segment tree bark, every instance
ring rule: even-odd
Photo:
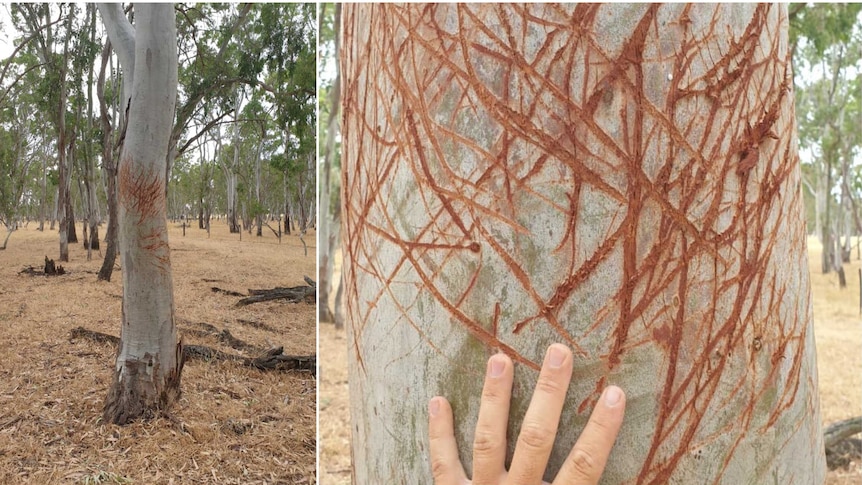
[[[69,212],[71,207],[70,200],[70,183],[71,171],[67,160],[66,145],[66,126],[65,119],[67,95],[65,78],[68,64],[68,44],[71,36],[67,35],[64,45],[62,64],[59,68],[59,101],[55,111],[57,131],[58,174],[59,178],[58,187],[59,235],[59,261],[68,262],[69,258],[68,246],[69,242],[69,227],[70,221]],[[70,11],[66,26],[67,33],[71,28],[73,16]],[[46,49],[45,58],[50,59],[52,54],[50,50],[50,40]],[[48,9],[45,9],[46,23],[49,23]],[[73,217],[70,222],[74,224]],[[55,65],[51,61],[49,65]]]
[[[427,448],[427,400],[437,394],[448,396],[455,412],[460,455],[468,471],[486,361],[494,352],[506,352],[517,364],[509,437],[516,436],[549,343],[564,342],[576,351],[576,368],[545,480],[551,480],[579,434],[604,386],[615,383],[627,392],[627,416],[601,483],[605,484],[740,483],[820,484],[825,474],[811,315],[810,291],[788,45],[786,5],[453,5],[345,4],[342,23],[344,276],[348,334],[354,483],[432,483]]]
[[[97,87],[97,95],[100,107],[100,123],[102,130],[102,160],[106,183],[106,194],[108,213],[108,223],[106,231],[106,249],[103,263],[99,271],[97,279],[101,281],[110,281],[112,276],[117,253],[118,239],[118,228],[119,220],[116,181],[117,165],[114,154],[113,127],[109,115],[104,93],[106,70],[110,57],[111,49],[111,44],[109,39],[103,48],[100,72]]]
[[[87,136],[85,140],[84,175],[83,179],[86,193],[87,217],[90,231],[89,240],[85,239],[85,244],[87,248],[87,261],[91,260],[91,251],[100,249],[98,228],[100,221],[99,207],[95,184],[96,156],[91,137]],[[87,82],[87,133],[92,132],[93,118],[93,86],[95,65],[91,64],[88,69]],[[90,42],[95,44],[96,8],[90,3],[87,7],[87,13],[89,21]]]
[[[136,4],[136,27],[133,33],[134,67],[123,65],[126,72],[134,71],[134,80],[131,88],[127,130],[118,173],[119,228],[122,263],[123,289],[123,305],[120,348],[103,415],[105,420],[121,425],[142,417],[150,417],[167,408],[178,398],[183,359],[174,319],[173,291],[166,217],[165,166],[169,139],[175,110],[177,86],[177,56],[175,14],[172,4]],[[127,32],[131,27],[122,15],[112,15],[113,6],[99,5],[100,10],[113,45],[118,52],[129,49],[130,44],[114,36],[118,31]],[[120,58],[132,58],[127,51]]]
[[[47,178],[48,171],[47,168],[47,154],[40,150],[40,157],[42,161],[42,195],[40,203],[40,220],[38,228],[39,231],[44,231],[44,224],[47,217],[48,203]]]
[[[234,126],[233,149],[233,162],[224,169],[227,187],[228,221],[230,233],[240,233],[241,231],[237,211],[237,175],[236,171],[239,164],[239,144],[240,140],[239,131],[239,125],[237,121]],[[240,107],[242,100],[242,87],[237,88],[236,103],[234,109],[234,119],[239,120]]]

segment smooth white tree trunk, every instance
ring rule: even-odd
[[[345,299],[349,340],[354,484],[431,484],[427,439],[427,400],[441,393],[453,403],[462,460],[470,473],[471,447],[486,360],[493,352],[506,352],[517,362],[510,453],[547,345],[562,341],[576,350],[575,371],[546,479],[551,479],[580,432],[603,387],[613,383],[627,390],[627,415],[602,484],[821,484],[825,473],[811,315],[810,292],[788,46],[786,5],[590,5],[410,5],[348,4],[343,13],[344,139],[343,202]]]
[[[123,283],[123,308],[120,350],[111,387],[105,406],[105,420],[121,424],[140,417],[146,417],[170,405],[178,397],[182,358],[182,343],[178,343],[174,317],[173,290],[166,218],[165,163],[175,109],[177,86],[177,57],[175,15],[172,4],[136,4],[136,25],[130,39],[127,33],[131,27],[122,15],[105,14],[117,7],[99,5],[113,46],[124,60],[134,59],[134,69],[123,63],[125,76],[135,75],[130,90],[129,121],[118,173],[119,237]],[[127,52],[132,47],[134,56]]]

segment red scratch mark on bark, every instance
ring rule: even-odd
[[[164,179],[160,173],[136,166],[127,156],[120,165],[118,176],[118,191],[120,203],[130,212],[137,215],[139,225],[146,219],[164,214],[165,206],[165,194]]]
[[[507,354],[519,355],[526,328],[548,332],[580,350],[587,360],[620,373],[634,350],[657,353],[657,423],[647,456],[633,483],[667,483],[688,455],[722,436],[729,440],[726,467],[743,442],[745,425],[773,426],[805,393],[806,304],[787,314],[794,290],[780,271],[786,257],[804,254],[804,235],[799,220],[776,215],[801,210],[795,154],[787,51],[776,31],[786,20],[786,10],[766,4],[750,7],[751,20],[728,31],[725,6],[632,5],[637,15],[618,42],[603,41],[596,29],[610,5],[374,5],[367,36],[345,56],[345,138],[344,205],[347,296],[355,333],[363,333],[374,308],[392,308],[436,352],[445,352],[432,331],[414,313],[417,305],[390,289],[394,284],[413,283],[451,322],[442,335],[460,331],[493,350],[505,341]],[[494,302],[484,285],[501,279],[523,302]],[[740,419],[720,427],[704,416],[732,410]],[[774,406],[764,416],[756,404],[778,385]],[[398,211],[409,204],[419,205],[420,221],[406,221]],[[585,321],[568,321],[585,300],[592,305]],[[356,20],[346,30],[345,45],[351,45]],[[595,392],[578,403],[584,411],[594,400]],[[363,366],[360,346],[354,345],[355,359]],[[406,191],[393,181],[409,180]]]

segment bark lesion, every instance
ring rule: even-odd
[[[126,155],[120,165],[118,177],[120,201],[127,210],[135,212],[138,217],[138,224],[142,224],[145,220],[156,217],[164,212],[165,204],[165,183],[159,171],[142,169],[136,174],[131,172],[140,164],[133,164],[130,156]]]

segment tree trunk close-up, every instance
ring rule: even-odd
[[[452,402],[461,458],[470,476],[472,440],[488,356],[505,351],[517,364],[509,430],[509,459],[547,346],[562,341],[575,351],[574,374],[545,480],[551,481],[585,424],[603,388],[614,383],[628,395],[625,419],[601,484],[822,484],[825,476],[805,231],[785,5],[744,4],[396,5],[347,4],[342,13],[343,178],[342,191],[344,301],[348,333],[354,483],[432,483],[427,441],[427,402],[437,394]]]

